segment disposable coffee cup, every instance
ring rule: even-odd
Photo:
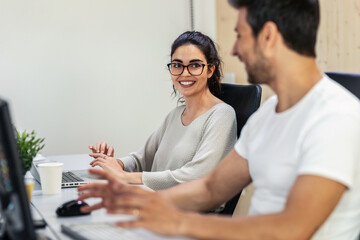
[[[63,163],[54,162],[50,162],[48,163],[44,163],[38,164],[38,168],[39,170],[41,183],[42,193],[45,195],[52,195],[59,194],[61,191],[62,175],[62,171]]]

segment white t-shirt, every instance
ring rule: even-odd
[[[248,160],[249,168],[255,189],[252,199],[249,214],[265,214],[283,211],[289,193],[298,176],[304,174],[310,174],[325,177],[340,182],[348,188],[338,205],[328,219],[316,233],[312,239],[354,239],[359,235],[360,226],[360,101],[341,86],[325,76],[294,106],[282,113],[276,113],[277,96],[270,98],[256,113],[252,115],[243,129],[239,140],[235,146],[235,149],[239,155]]]

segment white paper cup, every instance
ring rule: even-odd
[[[38,165],[39,172],[40,174],[42,193],[45,195],[49,195],[58,194],[61,192],[62,174],[62,169],[63,163],[54,162],[51,162],[47,163],[42,163]]]

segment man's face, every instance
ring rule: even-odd
[[[248,79],[249,83],[259,84],[268,83],[271,81],[270,76],[270,68],[258,44],[256,39],[253,34],[251,27],[247,21],[247,8],[240,8],[238,15],[238,20],[235,29],[237,36],[236,40],[233,47],[232,54],[233,56],[237,56],[245,65],[245,69],[248,75]]]

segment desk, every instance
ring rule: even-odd
[[[40,184],[35,181],[34,190],[31,202],[32,212],[35,219],[44,218],[48,225],[47,229],[45,230],[47,234],[51,236],[55,239],[64,239],[66,240],[71,239],[61,232],[60,225],[64,223],[68,224],[71,223],[88,222],[121,221],[127,221],[135,218],[134,216],[124,215],[107,215],[104,208],[93,212],[89,215],[83,216],[62,218],[58,218],[55,212],[56,208],[63,203],[70,200],[76,199],[78,195],[76,188],[63,188],[60,195],[42,195]],[[51,156],[46,158],[52,161],[63,162],[63,170],[78,170],[90,168],[89,162],[93,159],[86,154],[82,154],[80,155],[73,155]],[[165,238],[151,233],[143,229],[136,229],[131,231],[145,233],[149,235],[149,239],[173,239],[184,240],[187,238],[171,238],[167,237]],[[91,205],[99,201],[99,199],[92,198],[86,201]]]

